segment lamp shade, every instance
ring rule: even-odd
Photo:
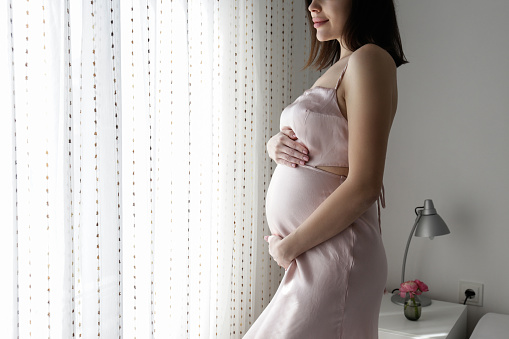
[[[428,237],[432,238],[437,236],[445,235],[451,233],[443,219],[438,215],[434,207],[432,200],[428,199],[424,203],[424,209],[420,211],[420,217],[418,221],[414,235],[418,237]]]

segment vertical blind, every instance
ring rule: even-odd
[[[160,0],[128,1],[112,0],[88,1],[9,0],[0,11],[0,89],[0,134],[2,166],[1,189],[2,234],[0,238],[2,279],[0,286],[8,294],[0,321],[6,337],[70,338],[74,337],[139,338],[241,338],[273,296],[284,273],[270,257],[263,236],[270,233],[265,216],[265,196],[275,164],[268,158],[265,143],[279,131],[279,112],[310,85],[314,72],[301,70],[308,55],[309,42],[304,2],[283,0]]]

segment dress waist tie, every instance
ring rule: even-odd
[[[382,183],[382,187],[381,192],[377,200],[378,216],[378,220],[380,232],[381,233],[381,212],[380,205],[383,209],[384,208],[386,207],[385,200],[385,193],[384,186]]]

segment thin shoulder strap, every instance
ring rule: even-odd
[[[337,90],[339,86],[346,71],[348,65],[348,61],[344,68],[338,80],[336,85],[335,90]]]

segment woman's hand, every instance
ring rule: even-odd
[[[269,244],[269,253],[278,264],[280,266],[287,270],[293,260],[293,258],[288,258],[281,245],[281,243],[283,238],[278,234],[274,234],[269,236],[265,236],[264,238]]]
[[[282,164],[291,167],[295,167],[298,165],[304,165],[309,160],[308,153],[308,149],[300,143],[295,141],[297,138],[295,134],[291,128],[285,125],[278,134],[274,135],[267,143],[267,148],[269,156],[272,159],[278,164]]]

